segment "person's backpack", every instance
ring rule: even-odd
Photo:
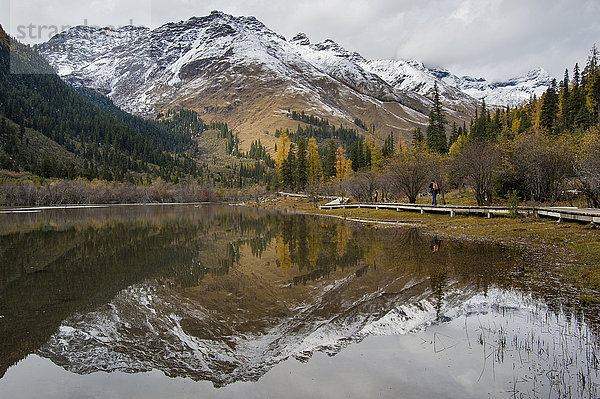
[[[435,194],[439,193],[439,188],[437,183],[435,181],[433,184],[433,189],[434,193],[437,193]]]

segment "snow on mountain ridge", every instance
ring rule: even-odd
[[[144,114],[152,112],[154,103],[164,101],[161,97],[152,96],[156,88],[163,86],[177,86],[183,79],[193,79],[210,66],[220,64],[222,68],[232,65],[239,67],[243,65],[257,66],[286,79],[291,78],[286,63],[290,62],[305,72],[311,65],[296,65],[303,60],[293,60],[289,53],[293,52],[285,38],[272,31],[254,17],[236,17],[220,12],[214,12],[205,17],[193,17],[186,21],[166,24],[154,30],[145,30],[125,41],[104,40],[104,32],[99,29],[92,30],[100,39],[100,51],[90,54],[78,46],[66,54],[52,51],[66,40],[56,37],[38,48],[66,80],[77,85],[88,86],[110,96],[116,104],[131,112]],[[79,39],[77,28],[73,28],[62,36],[71,38],[71,42]],[[319,74],[316,70],[308,72]]]
[[[457,88],[437,78],[420,62],[413,60],[365,60],[359,63],[364,69],[373,73],[379,76],[398,91],[418,93],[429,98],[433,98],[434,87],[436,83],[441,97],[444,104],[465,109],[474,109],[477,105],[477,101]]]
[[[553,78],[542,68],[538,68],[533,70],[522,76],[509,79],[505,81],[495,82],[489,82],[483,78],[473,78],[468,76],[458,77],[444,70],[432,70],[434,74],[438,74],[442,81],[459,89],[470,96],[479,100],[485,99],[486,103],[493,105],[507,106],[516,107],[527,101],[534,96],[539,98],[551,85]]]
[[[103,54],[109,52],[114,48],[130,42],[149,31],[149,29],[144,27],[127,26],[115,29],[106,27],[76,26],[64,32],[59,33],[44,44],[33,46],[36,50],[41,52],[55,69],[58,75],[63,77],[87,65]]]
[[[331,39],[327,39],[321,43],[311,44],[309,39],[303,34],[298,34],[292,39],[291,43],[295,45],[297,51],[300,56],[322,71],[351,87],[356,88],[370,96],[386,101],[395,101],[402,102],[402,98],[382,79],[378,75],[364,69],[358,62],[365,61],[358,53],[352,53],[348,51]]]
[[[64,80],[74,85],[87,87],[109,96],[116,105],[131,113],[149,117],[168,109],[182,107],[199,110],[207,119],[226,120],[254,141],[259,136],[275,145],[266,132],[290,125],[280,110],[301,109],[340,123],[350,123],[358,117],[382,131],[387,130],[408,138],[416,126],[423,127],[427,122],[434,86],[437,82],[449,121],[461,123],[471,118],[483,94],[490,105],[494,89],[511,93],[512,87],[498,88],[474,86],[477,80],[461,79],[441,70],[433,70],[416,61],[392,60],[367,60],[357,53],[349,51],[330,38],[314,45],[307,36],[301,33],[288,40],[275,32],[253,17],[237,17],[214,10],[210,15],[166,24],[154,29],[131,27],[117,29],[76,27],[56,36],[38,48]],[[467,93],[471,89],[477,99]]]
[[[377,74],[384,80],[394,87],[399,90],[416,92],[425,96],[432,97],[434,84],[437,83],[443,102],[453,104],[469,101],[465,96],[480,101],[484,99],[490,105],[515,107],[528,100],[535,95],[539,98],[550,86],[553,78],[542,68],[535,69],[522,76],[513,78],[503,82],[490,82],[483,78],[475,78],[468,76],[459,77],[444,69],[426,67],[422,62],[414,60],[366,60],[361,65],[367,70]]]

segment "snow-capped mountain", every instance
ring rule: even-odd
[[[470,96],[479,100],[485,99],[486,103],[493,105],[499,105],[515,107],[530,99],[534,96],[539,97],[551,86],[553,78],[544,69],[540,68],[529,72],[524,76],[513,78],[503,82],[489,82],[481,77],[477,79],[466,76],[458,77],[444,70],[435,69],[431,70],[434,75],[445,83],[459,89]]]
[[[377,76],[363,71],[352,63],[343,66],[344,71],[334,74],[302,57],[303,47],[277,34],[253,17],[235,17],[219,12],[214,12],[207,16],[164,25],[153,30],[129,27],[118,30],[77,27],[56,36],[38,48],[64,80],[76,85],[86,86],[109,96],[116,105],[132,113],[149,116],[170,108],[182,107],[196,109],[207,119],[224,120],[244,137],[245,132],[255,138],[258,134],[267,143],[275,138],[264,133],[282,127],[294,128],[297,123],[286,117],[288,109],[302,110],[331,119],[335,123],[351,123],[357,117],[401,134],[408,134],[414,126],[426,123],[430,100],[423,97],[405,96],[396,92]]]
[[[461,108],[467,112],[471,111],[479,104],[474,98],[463,92],[454,85],[440,79],[432,73],[432,71],[426,67],[420,62],[412,60],[363,60],[358,62],[364,69],[377,75],[398,91],[403,92],[414,93],[431,98],[433,95],[435,83],[437,84],[440,95],[444,104],[456,108]]]
[[[288,41],[253,17],[236,17],[216,11],[207,16],[164,25],[155,29],[128,26],[118,29],[83,27],[75,27],[54,37],[37,48],[63,79],[73,84],[91,88],[110,97],[117,106],[139,115],[152,116],[167,109],[181,107],[198,110],[204,118],[227,121],[240,135],[241,139],[260,137],[265,144],[274,143],[274,137],[266,133],[282,127],[294,128],[297,123],[286,118],[288,109],[300,110],[330,119],[334,123],[350,123],[358,117],[387,135],[390,131],[409,138],[415,126],[425,126],[430,108],[433,88],[437,82],[450,121],[469,121],[481,97],[491,104],[502,103],[506,98],[513,99],[526,92],[528,85],[541,89],[542,83],[516,79],[513,84],[492,84],[468,78],[458,78],[444,71],[428,69],[421,63],[414,61],[366,60],[360,54],[348,51],[331,39],[315,44],[303,33]]]
[[[551,85],[553,78],[542,68],[531,71],[524,76],[513,78],[503,82],[490,82],[483,78],[474,78],[467,76],[458,77],[447,70],[427,67],[421,62],[413,60],[364,60],[359,63],[366,70],[376,74],[395,88],[401,91],[412,92],[431,97],[436,83],[445,104],[458,105],[469,104],[474,106],[485,99],[486,103],[490,105],[515,107],[528,100],[535,95],[539,98]],[[477,102],[473,103],[474,98]]]
[[[103,28],[95,28],[87,26],[76,26],[68,31],[60,33],[52,38],[48,45],[43,45],[38,49],[44,49],[43,54],[52,66],[54,66],[59,76],[67,76],[83,66],[92,63],[96,58],[118,46],[123,45],[131,41],[148,32],[149,28],[128,26],[119,29]]]
[[[365,60],[357,53],[350,53],[334,41],[329,39],[317,44],[311,44],[307,36],[303,33],[299,33],[290,42],[296,45],[300,56],[322,71],[337,79],[355,87],[359,90],[376,98],[389,101],[401,101],[401,97],[399,92],[395,92],[381,77],[362,68],[358,63]]]

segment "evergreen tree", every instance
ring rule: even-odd
[[[578,63],[576,63],[574,69],[573,87],[576,88],[578,88],[580,84],[580,71]]]
[[[486,106],[485,97],[482,101],[482,106],[480,114],[476,108],[476,113],[475,118],[472,122],[472,125],[470,129],[470,138],[473,140],[486,140],[488,139],[487,135],[488,131],[487,127],[488,123],[488,111]]]
[[[445,130],[445,125],[446,121],[442,110],[442,106],[437,83],[435,83],[434,88],[433,107],[429,115],[429,123],[427,130],[426,145],[432,150],[439,153],[445,153],[448,151],[447,140]]]
[[[352,170],[357,171],[367,166],[365,154],[365,149],[364,140],[365,139],[361,138],[354,142],[351,147],[349,153],[350,159],[352,163]]]
[[[293,143],[291,143],[289,148],[288,153],[286,160],[282,164],[281,170],[283,185],[284,187],[294,189],[296,186],[296,162],[295,147]]]
[[[318,152],[317,140],[313,137],[309,139],[307,148],[308,158],[307,160],[308,164],[308,181],[312,184],[318,183],[322,180],[323,176],[323,169],[321,159]]]
[[[304,138],[300,138],[298,142],[298,149],[296,157],[296,179],[296,187],[299,191],[303,190],[306,186],[308,179],[308,173],[307,150],[307,143]]]
[[[384,147],[382,149],[382,155],[385,159],[386,158],[390,156],[393,155],[394,151],[394,137],[393,133],[389,133],[391,134],[385,139]]]
[[[417,127],[414,131],[413,133],[412,142],[413,145],[416,145],[420,143],[424,142],[424,136],[422,131],[420,127]]]
[[[450,134],[448,145],[450,147],[456,142],[461,133],[462,129],[462,127],[460,128],[457,127],[456,123],[453,123],[451,135]]]
[[[560,85],[559,100],[559,110],[560,114],[559,119],[559,130],[562,131],[572,130],[574,118],[573,107],[573,101],[571,97],[571,91],[570,84],[568,68],[567,70],[566,68],[563,80]]]
[[[551,85],[547,90],[542,99],[542,105],[539,120],[539,124],[541,128],[546,130],[549,132],[554,132],[555,123],[558,114],[559,102],[557,91],[556,82],[554,78]]]
[[[600,54],[596,46],[594,45],[591,51],[591,53],[583,73],[584,77],[582,78],[585,92],[585,98],[586,106],[589,112],[589,118],[591,119],[591,123],[596,123],[600,121]]]
[[[323,166],[324,172],[326,178],[330,178],[336,176],[336,151],[337,149],[334,140],[329,140],[326,153],[325,161]]]

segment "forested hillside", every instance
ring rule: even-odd
[[[54,73],[44,60],[29,49],[8,37],[4,31],[0,31],[0,169],[29,171],[45,177],[73,178],[78,176],[121,181],[125,180],[140,181],[146,176],[150,177],[159,176],[168,181],[173,181],[184,175],[197,175],[196,163],[187,155],[194,151],[194,143],[189,133],[129,115],[118,109],[108,100],[92,92],[79,92],[67,85]],[[57,143],[61,156],[57,156],[57,152],[31,147],[40,141]],[[40,135],[50,140],[41,140]]]

